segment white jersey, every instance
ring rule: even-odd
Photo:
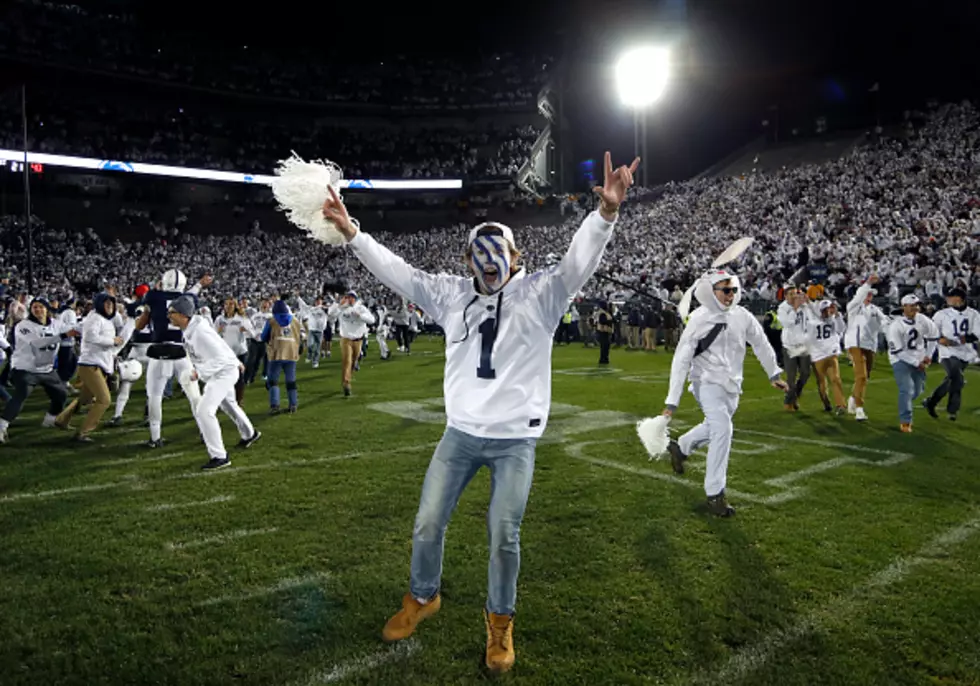
[[[298,297],[297,300],[302,316],[306,320],[308,328],[310,332],[322,332],[328,327],[328,315],[327,310],[320,306],[313,305],[313,306],[308,305],[302,298]]]
[[[348,244],[367,269],[385,285],[427,312],[443,327],[447,339],[444,390],[448,426],[474,436],[486,438],[536,438],[542,436],[548,421],[551,396],[551,360],[553,335],[571,295],[581,289],[597,268],[614,226],[595,211],[585,219],[560,263],[526,277],[523,270],[516,272],[499,292],[486,296],[477,291],[473,279],[442,274],[434,275],[413,268],[361,231]]]
[[[258,311],[251,317],[251,321],[254,333],[253,336],[254,340],[261,341],[261,336],[265,326],[272,317],[271,311]]]
[[[841,335],[845,333],[846,325],[841,314],[826,318],[811,315],[811,319],[808,326],[808,350],[812,361],[815,362],[840,355],[841,349]]]
[[[938,329],[938,337],[947,339],[952,345],[938,345],[939,357],[941,361],[951,357],[955,357],[968,363],[976,363],[979,358],[974,343],[964,339],[969,336],[980,336],[980,314],[975,309],[967,307],[962,312],[954,308],[948,307],[935,314],[933,320]]]
[[[914,320],[909,320],[902,316],[895,318],[890,324],[887,335],[889,348],[889,361],[893,365],[901,361],[917,367],[926,359],[931,359],[936,348],[939,332],[934,322],[921,313],[917,313]]]
[[[248,338],[255,335],[252,323],[247,317],[236,313],[229,317],[222,313],[214,320],[214,327],[234,353],[239,356],[248,354]]]
[[[847,306],[847,312],[848,320],[844,343],[846,348],[858,348],[877,352],[880,333],[887,328],[890,319],[879,307],[864,302],[871,289],[871,285],[866,283],[859,288]]]
[[[14,328],[14,349],[11,359],[11,369],[36,373],[47,373],[52,371],[60,344],[60,335],[72,330],[75,326],[53,318],[48,325],[42,325],[28,317],[18,322]]]
[[[802,304],[797,310],[784,301],[778,308],[777,315],[782,328],[781,339],[782,346],[788,351],[790,357],[797,357],[807,354],[807,346],[808,338],[807,331],[808,315],[807,308]]]

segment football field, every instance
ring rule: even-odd
[[[729,499],[739,512],[732,520],[713,519],[704,510],[703,454],[693,456],[686,475],[675,476],[666,461],[649,461],[633,430],[637,419],[662,411],[671,356],[613,349],[609,368],[597,368],[598,351],[577,346],[556,348],[552,417],[538,448],[535,478],[522,531],[522,561],[515,632],[517,666],[500,680],[523,684],[744,684],[777,686],[839,684],[980,684],[980,374],[970,369],[959,422],[931,418],[919,407],[911,436],[898,433],[897,392],[887,359],[879,359],[868,390],[868,424],[823,413],[811,378],[799,414],[788,414],[750,352],[729,470]],[[442,610],[404,644],[384,645],[379,632],[407,589],[413,521],[428,460],[443,430],[441,341],[419,341],[412,355],[381,362],[375,344],[354,381],[354,396],[345,400],[340,391],[338,350],[316,370],[300,362],[298,414],[267,417],[267,396],[260,384],[247,389],[245,407],[264,437],[246,452],[233,450],[238,437],[229,419],[219,413],[233,466],[212,473],[199,470],[207,456],[183,397],[164,402],[164,449],[142,448],[149,434],[142,426],[143,384],[134,389],[123,427],[98,431],[96,445],[73,446],[67,433],[39,427],[46,399],[40,389],[31,397],[0,455],[0,685],[178,684],[475,684],[489,679],[483,669],[488,473],[481,472],[463,495],[446,536]],[[692,426],[702,417],[687,392],[673,426]],[[927,391],[942,379],[942,369],[932,370]]]

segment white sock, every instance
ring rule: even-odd
[[[8,421],[4,419],[0,419],[0,432],[6,431],[9,425]]]

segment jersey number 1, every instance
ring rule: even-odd
[[[495,379],[495,371],[491,365],[491,357],[497,333],[496,326],[496,320],[493,318],[488,318],[481,323],[478,330],[481,337],[481,344],[480,363],[477,369],[477,377],[483,379]]]

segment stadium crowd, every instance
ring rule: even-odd
[[[582,295],[588,298],[629,297],[633,290],[651,291],[665,299],[679,299],[683,289],[734,239],[748,235],[757,239],[741,266],[747,299],[773,300],[779,287],[803,266],[820,275],[829,294],[843,299],[870,273],[880,276],[882,294],[897,302],[899,295],[912,290],[934,300],[958,284],[974,297],[980,293],[980,189],[980,116],[972,105],[965,103],[934,109],[926,124],[907,138],[879,141],[830,163],[738,178],[705,179],[668,185],[661,194],[643,195],[625,210],[602,265],[603,273],[621,284],[593,278]],[[250,234],[222,237],[172,233],[169,239],[150,237],[139,243],[108,243],[94,231],[70,235],[38,220],[35,266],[43,290],[96,288],[99,283],[130,285],[152,280],[166,267],[177,264],[189,274],[211,272],[223,293],[254,298],[274,292],[314,294],[326,284],[348,284],[370,299],[384,297],[382,289],[344,250],[319,245],[300,235],[267,234],[255,228]],[[465,273],[459,254],[468,228],[459,224],[421,233],[378,235],[378,239],[417,267],[434,272]],[[575,204],[563,223],[540,227],[515,227],[517,240],[530,269],[543,267],[567,244],[586,208]],[[27,259],[21,218],[7,216],[0,221],[3,265],[22,274]]]

